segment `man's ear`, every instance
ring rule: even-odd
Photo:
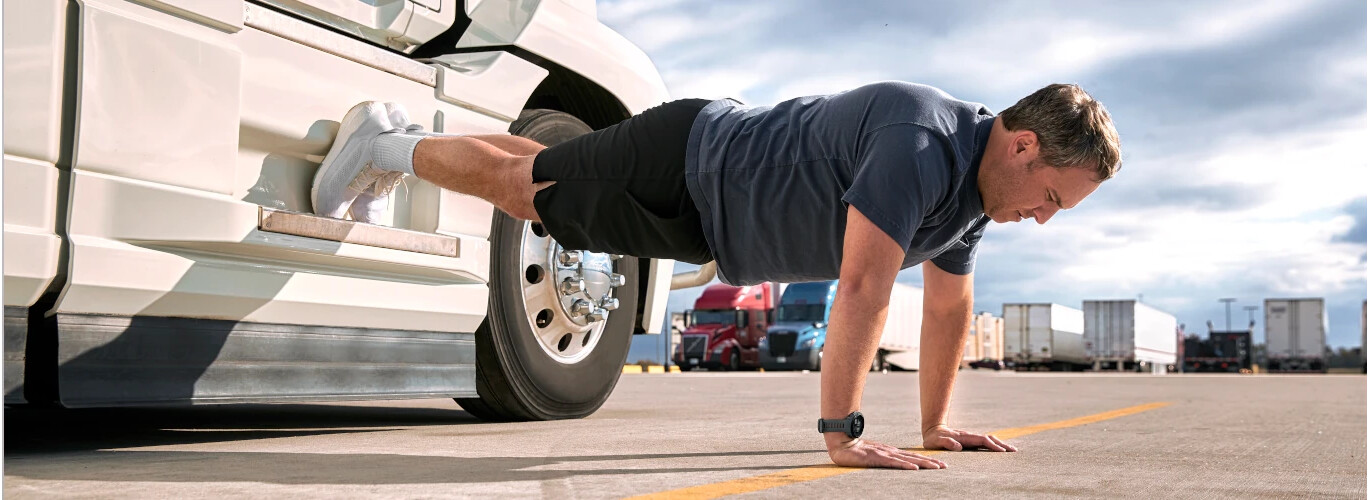
[[[1019,154],[1025,153],[1038,145],[1038,137],[1033,131],[1025,130],[1016,134],[1012,144],[1014,153]]]

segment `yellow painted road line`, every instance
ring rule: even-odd
[[[1167,402],[1155,402],[1111,411],[1067,420],[1025,427],[1005,429],[989,433],[1001,439],[1010,439],[1040,432],[1084,425],[1131,415],[1167,406],[1171,404]]]
[[[798,468],[733,480],[632,497],[628,500],[644,500],[713,499],[725,496],[752,492],[840,475],[865,469],[840,467],[830,464]],[[1131,415],[1168,406],[1169,402],[1156,402],[1055,422],[1031,426],[1005,429],[988,433],[1002,439],[1010,439],[1040,432],[1084,425]],[[943,454],[942,450],[910,449],[923,455]]]

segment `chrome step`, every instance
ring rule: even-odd
[[[343,220],[296,212],[261,207],[259,211],[259,230],[269,232],[347,243],[457,258],[460,258],[460,241],[457,237]]]

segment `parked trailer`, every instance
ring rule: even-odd
[[[923,300],[923,290],[917,287],[895,283],[890,296],[888,312],[879,346],[879,354],[884,362],[893,367],[904,370],[919,370],[920,336],[922,324]]]
[[[1029,370],[1043,368],[1054,370],[1070,370],[1085,368],[1089,362],[1083,338],[1084,325],[1083,312],[1077,309],[1050,303],[1004,304],[1003,311],[1005,336],[1004,357],[1019,370]]]
[[[1323,298],[1301,298],[1297,299],[1266,299],[1264,309],[1268,372],[1326,372],[1325,353],[1325,336],[1328,322]]]
[[[1001,366],[999,362],[1003,359],[1003,319],[988,312],[981,312],[971,317],[970,329],[961,359],[961,367],[977,368],[976,364],[987,366]]]
[[[1163,371],[1177,363],[1177,321],[1174,316],[1134,300],[1105,300],[1101,301],[1084,301],[1084,338],[1094,369],[1137,370]]]

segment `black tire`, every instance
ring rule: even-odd
[[[740,371],[741,368],[739,352],[734,347],[731,351],[729,358],[729,362],[726,369],[730,371]]]
[[[476,373],[478,398],[455,398],[461,407],[478,418],[494,421],[542,420],[580,418],[595,412],[608,397],[620,377],[634,329],[640,275],[636,258],[626,257],[613,261],[613,271],[626,277],[626,284],[613,290],[620,307],[609,314],[596,346],[587,356],[573,363],[563,363],[552,358],[541,346],[534,333],[522,296],[522,284],[525,274],[520,261],[521,240],[529,224],[496,210],[491,235],[490,275],[491,279],[488,316],[476,331]],[[583,122],[565,113],[547,110],[527,110],[510,126],[510,132],[550,146],[591,131]]]
[[[692,366],[688,365],[677,365],[679,366],[681,371],[683,372],[687,372],[692,370],[693,368]]]
[[[888,367],[885,358],[885,353],[879,349],[871,363],[871,372],[882,372]]]

